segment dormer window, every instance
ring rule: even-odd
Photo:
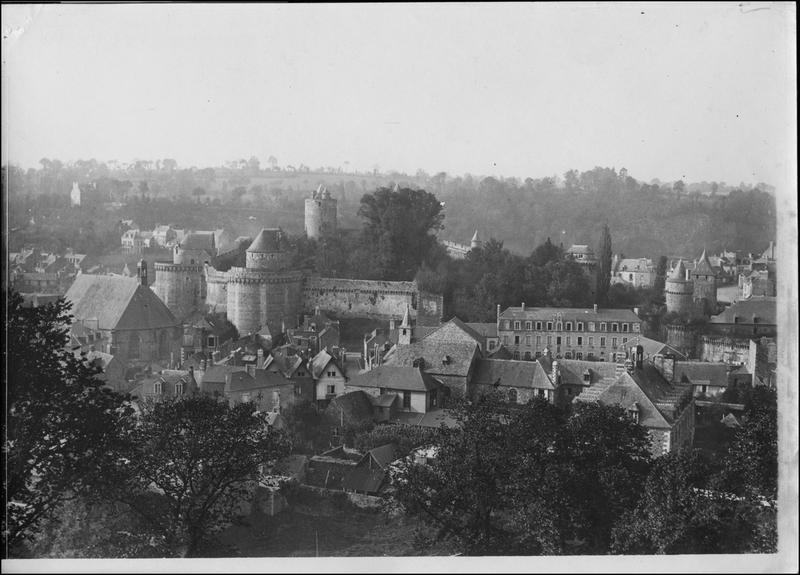
[[[639,410],[638,405],[634,403],[634,404],[629,407],[627,411],[628,416],[636,423],[639,423]]]
[[[583,381],[587,383],[591,383],[591,371],[587,368],[583,373]]]
[[[183,395],[184,393],[184,385],[182,381],[181,382],[177,382],[175,386],[175,392],[176,396],[179,395]]]
[[[153,388],[153,393],[157,395],[158,395],[162,394],[163,390],[162,383],[161,381],[158,381],[154,383]]]

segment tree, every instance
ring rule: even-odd
[[[31,537],[43,520],[50,517],[62,501],[102,484],[118,450],[126,410],[123,397],[106,388],[96,376],[101,371],[82,356],[76,356],[67,348],[70,304],[62,299],[42,307],[25,307],[19,293],[11,292],[8,297],[7,332],[7,404],[5,456],[7,510],[3,528],[6,546],[13,553],[16,546]]]
[[[266,414],[257,412],[254,403],[244,403],[232,406],[201,394],[180,399],[147,405],[136,428],[131,434],[128,453],[119,473],[127,479],[115,496],[130,505],[150,521],[174,545],[182,547],[184,556],[198,556],[211,532],[221,529],[236,512],[240,501],[248,494],[249,483],[256,479],[260,468],[289,453],[290,446],[284,435],[268,426]],[[147,495],[154,489],[163,495],[154,505],[150,504]]]
[[[358,214],[364,221],[363,236],[363,245],[368,252],[374,254],[373,261],[374,274],[380,279],[389,280],[411,280],[427,257],[436,242],[436,237],[430,233],[441,229],[444,216],[441,205],[434,195],[423,190],[415,190],[408,188],[379,188],[375,193],[363,195]]]
[[[610,280],[612,257],[612,245],[610,232],[607,222],[603,228],[601,245],[598,257],[597,286],[596,293],[596,303],[600,306],[608,304],[608,293],[610,286]]]

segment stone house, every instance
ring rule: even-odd
[[[524,361],[489,359],[478,359],[476,363],[476,369],[470,386],[471,394],[475,396],[497,391],[501,392],[507,399],[509,403],[525,404],[537,397],[553,402],[555,398],[555,388],[546,370],[540,361]]]
[[[199,392],[199,388],[195,379],[193,369],[188,370],[164,370],[157,374],[142,380],[130,391],[130,395],[136,400],[143,401],[159,401],[191,395]]]
[[[383,422],[392,420],[397,412],[425,413],[441,407],[443,384],[434,377],[426,373],[419,367],[381,365],[374,369],[357,375],[347,381],[345,391],[362,391],[371,397],[375,411],[375,420]]]
[[[347,379],[343,363],[334,351],[333,354],[323,349],[309,361],[309,366],[315,387],[315,398],[318,403],[323,404],[330,400],[334,397],[345,393],[345,386]]]
[[[282,374],[252,367],[244,371],[237,371],[226,374],[225,396],[232,405],[247,402],[255,403],[258,411],[271,411],[280,412],[287,409],[295,403],[294,384],[285,378]]]
[[[709,321],[707,328],[710,334],[726,336],[751,338],[758,337],[775,337],[777,333],[777,298],[765,296],[761,297],[754,296],[746,300],[741,300],[734,303],[719,314],[712,317]]]

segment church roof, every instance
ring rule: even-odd
[[[278,228],[264,228],[259,234],[246,251],[250,252],[269,253],[282,251],[281,250],[282,231]]]
[[[64,297],[73,304],[71,312],[76,320],[98,319],[98,329],[105,330],[139,330],[172,327],[180,324],[170,311],[151,289],[141,285],[137,279],[118,276],[105,276],[81,274],[75,280]]]

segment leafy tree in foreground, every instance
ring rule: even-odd
[[[122,473],[128,478],[123,491],[117,493],[118,499],[129,504],[157,527],[173,547],[180,547],[184,556],[199,556],[211,533],[224,527],[229,519],[235,515],[242,500],[247,497],[252,480],[256,479],[260,466],[271,462],[289,453],[290,445],[283,434],[269,427],[264,413],[256,412],[253,404],[245,403],[232,406],[205,396],[196,395],[183,399],[146,405],[139,422],[131,436],[131,446]],[[147,494],[153,491],[164,495],[153,505]]]
[[[30,538],[42,521],[50,517],[61,502],[104,482],[118,450],[124,412],[123,397],[104,387],[96,376],[100,370],[66,348],[70,323],[69,304],[62,299],[53,304],[35,308],[24,307],[22,296],[12,291],[7,298],[7,396],[4,445],[6,506],[3,528],[6,553],[13,555],[18,544]]]
[[[569,417],[560,409],[539,398],[523,406],[506,407],[499,396],[492,394],[460,407],[456,412],[461,428],[452,430],[443,430],[434,462],[430,465],[406,464],[398,479],[398,497],[409,512],[421,515],[438,528],[440,537],[452,539],[466,555],[530,555],[584,552],[607,553],[613,525],[623,512],[634,506],[640,494],[639,486],[647,473],[649,456],[647,431],[629,419],[621,408],[596,405],[578,405],[575,413]]]

